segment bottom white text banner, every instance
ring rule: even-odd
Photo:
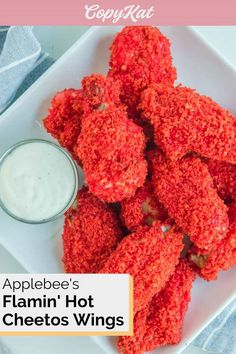
[[[127,274],[0,274],[0,335],[104,335],[132,335],[133,329],[133,287],[132,278]]]

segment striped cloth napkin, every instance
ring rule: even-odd
[[[21,95],[54,61],[48,54],[42,51],[40,44],[33,34],[33,28],[29,26],[0,26],[0,114]],[[236,354],[236,299],[193,341],[193,345],[208,351],[227,354]],[[10,353],[6,347],[2,345],[0,339],[0,354],[6,354]]]
[[[207,351],[210,351],[216,353],[232,354],[236,354],[236,299],[229,304],[215,320],[211,322],[201,334],[193,341],[192,345],[193,345]]]
[[[0,114],[24,92],[47,68],[49,68],[54,61],[48,54],[43,52],[39,43],[33,33],[33,27],[29,26],[14,26],[10,27],[6,26],[0,26]]]

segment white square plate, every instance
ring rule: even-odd
[[[17,141],[28,138],[50,138],[42,129],[41,120],[46,115],[50,100],[56,91],[70,87],[79,88],[81,78],[94,72],[105,73],[108,67],[109,46],[115,33],[121,29],[118,27],[93,27],[69,50],[22,96],[0,117],[0,154]],[[161,29],[170,39],[172,43],[172,50],[174,61],[178,71],[178,81],[195,88],[202,93],[209,95],[225,107],[236,113],[235,97],[236,87],[236,71],[220,57],[193,29],[186,27],[162,27]],[[24,224],[13,220],[0,210],[0,242],[30,273],[54,273],[63,271],[61,260],[62,251],[61,242],[62,218],[56,222],[36,226]],[[216,282],[206,283],[199,279],[195,282],[191,302],[184,326],[182,343],[177,346],[167,347],[157,350],[159,354],[168,354],[181,352],[193,339],[236,295],[236,267],[220,276]],[[114,339],[103,337],[95,337],[96,342],[109,354],[116,353],[113,343]]]

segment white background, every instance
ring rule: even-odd
[[[5,337],[1,338],[2,346],[0,344],[0,354],[8,354],[12,353],[17,354],[100,354],[104,353],[88,338],[78,337],[67,338],[59,337],[55,338],[51,337]],[[47,26],[43,27],[35,27],[35,33],[42,45],[44,50],[48,51],[52,55],[57,58],[65,52],[85,31],[86,27],[69,26],[65,27],[52,27]],[[208,40],[210,44],[216,48],[223,57],[236,67],[236,47],[235,43],[236,33],[236,26],[213,27],[196,27],[199,32]],[[0,248],[0,273],[20,273],[25,271],[10,255]],[[184,354],[200,354],[206,352],[190,347],[184,351]]]

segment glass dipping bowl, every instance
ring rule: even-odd
[[[31,219],[21,216],[17,213],[10,209],[15,209],[6,205],[6,199],[4,203],[3,196],[4,192],[4,188],[0,189],[0,207],[10,216],[18,221],[30,224],[40,224],[48,222],[53,221],[62,215],[68,210],[75,200],[78,190],[79,177],[76,163],[68,153],[62,148],[53,142],[42,139],[32,139],[28,140],[24,140],[17,143],[10,147],[0,158],[0,179],[2,175],[2,169],[7,160],[9,165],[9,159],[14,152],[20,153],[18,149],[28,144],[32,144],[37,143],[46,144],[50,146],[51,153],[54,149],[57,155],[61,161],[65,161],[65,165],[69,172],[70,168],[70,175],[71,181],[73,178],[73,186],[71,186],[71,195],[67,199],[63,207],[54,214],[48,216],[41,219],[35,218],[36,219]],[[59,157],[58,153],[63,154]],[[5,166],[6,171],[6,165]]]

